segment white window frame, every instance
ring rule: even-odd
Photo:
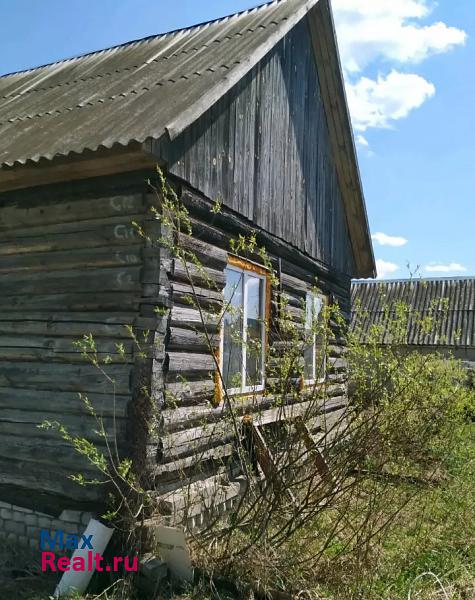
[[[241,386],[227,389],[228,395],[248,394],[265,391],[265,374],[266,344],[267,340],[265,322],[266,315],[267,289],[267,277],[250,269],[241,268],[232,264],[227,264],[226,271],[231,270],[242,274],[243,296],[243,313],[242,317],[243,325],[243,330],[241,376]],[[247,298],[248,292],[246,284],[249,278],[255,278],[262,281],[261,290],[261,296],[260,300],[263,314],[258,318],[262,319],[261,353],[262,365],[262,378],[260,384],[249,386],[245,385],[246,380],[247,360]],[[221,328],[220,341],[220,370],[224,379],[224,321]]]
[[[311,299],[313,306],[312,316],[316,316],[316,304],[318,300],[322,303],[318,315],[318,317],[325,306],[326,298],[322,295],[311,291],[307,291],[305,301],[305,331],[313,330],[312,355],[312,369],[313,377],[309,379],[302,378],[304,385],[313,385],[322,383],[326,381],[327,359],[326,352],[324,352],[322,369],[323,373],[322,377],[317,379],[317,336],[314,327],[314,323],[307,323],[307,302]]]

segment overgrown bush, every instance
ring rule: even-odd
[[[207,507],[207,524],[200,532],[190,532],[190,543],[195,564],[211,578],[218,576],[234,580],[245,590],[282,590],[317,598],[316,588],[339,589],[340,598],[365,598],[358,593],[374,578],[383,543],[400,517],[427,487],[442,483],[450,474],[450,460],[454,443],[468,411],[473,410],[473,394],[465,384],[466,378],[457,361],[407,350],[403,342],[410,323],[427,330],[436,325],[437,310],[430,319],[420,319],[405,305],[388,306],[384,324],[363,338],[357,322],[350,333],[338,305],[327,305],[309,333],[282,293],[275,295],[273,320],[262,323],[276,342],[264,368],[270,380],[264,399],[260,393],[251,394],[242,402],[228,393],[216,350],[216,335],[228,306],[212,306],[206,300],[206,290],[217,291],[198,257],[182,240],[193,233],[190,215],[160,172],[156,205],[151,215],[162,224],[163,237],[152,239],[137,225],[148,245],[165,248],[186,273],[191,292],[185,301],[202,315],[195,332],[201,336],[215,362],[216,380],[222,391],[220,418],[203,422],[203,435],[219,435],[224,430],[233,432],[234,458],[244,480],[236,507],[224,515],[212,510],[220,501],[218,488],[215,497],[202,497]],[[45,423],[46,427],[56,427],[65,440],[90,461],[114,491],[109,517],[121,527],[135,528],[140,520],[159,509],[154,499],[159,491],[146,486],[143,472],[135,472],[131,462],[118,455],[91,403],[85,398],[86,409],[98,420],[98,432],[106,440],[107,454],[80,438],[74,437],[59,423]],[[351,398],[346,411],[335,420],[325,408],[332,398],[327,380],[303,388],[302,356],[311,334],[321,340],[319,361],[322,365],[336,336],[348,335],[346,356],[351,382]],[[278,283],[275,266],[264,248],[259,247],[255,234],[232,241],[230,251],[265,265],[275,288]],[[263,409],[276,409],[279,416],[265,434],[273,452],[264,469],[250,427]],[[194,470],[182,470],[181,486],[188,501],[182,516],[197,502],[195,481],[203,474],[198,450]],[[94,341],[87,333],[79,346],[85,358],[101,369],[109,361],[98,354]],[[229,459],[225,459],[220,470],[222,484],[231,482]],[[160,413],[154,410],[150,430],[161,428]],[[302,435],[302,423],[312,424],[317,436]],[[304,408],[295,419],[292,407],[304,400]],[[136,331],[129,330],[132,340],[141,347]],[[250,352],[260,353],[259,343],[254,340]],[[169,395],[166,399],[167,407],[174,407],[174,398]],[[87,483],[78,473],[75,481]],[[220,212],[218,203],[210,211]]]

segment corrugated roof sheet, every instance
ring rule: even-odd
[[[357,282],[352,285],[352,328],[361,331],[363,337],[368,333],[372,325],[385,325],[385,310],[394,308],[394,302],[402,302],[408,305],[411,313],[422,317],[433,316],[435,325],[429,333],[425,334],[417,324],[418,316],[409,323],[407,334],[408,345],[424,346],[475,347],[475,278],[471,277],[463,278],[420,279],[371,282]],[[385,334],[382,343],[389,341]]]
[[[266,5],[202,25],[145,39],[34,69],[0,77],[0,165],[8,166],[92,150],[160,138],[167,130],[173,138],[198,117],[242,77],[316,4],[317,0],[277,0]]]

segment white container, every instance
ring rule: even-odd
[[[57,598],[69,595],[75,592],[81,593],[85,592],[95,571],[95,562],[92,570],[76,571],[71,568],[65,572],[55,590],[54,597]],[[83,535],[88,536],[92,535],[91,543],[93,548],[92,553],[102,555],[107,546],[114,531],[114,529],[105,526],[95,519],[91,519]],[[77,548],[71,558],[71,566],[75,558],[79,557],[83,558],[85,566],[88,564],[88,552],[92,552],[90,548]]]

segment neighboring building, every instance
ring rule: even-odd
[[[475,277],[458,277],[456,278],[393,280],[373,282],[357,282],[352,284],[352,318],[353,328],[358,322],[358,329],[364,337],[373,325],[384,325],[385,311],[399,301],[406,304],[414,318],[408,323],[407,346],[421,351],[430,352],[436,351],[451,355],[475,366]],[[423,332],[416,322],[425,317],[433,317],[435,326],[429,333]],[[388,343],[387,337],[383,336],[382,343]]]
[[[180,487],[180,475],[200,466],[199,479],[213,478],[219,465],[233,460],[233,432],[225,428],[210,435],[210,424],[219,421],[224,406],[215,407],[214,360],[195,331],[200,316],[185,300],[190,291],[183,268],[162,249],[151,248],[135,231],[132,220],[157,239],[161,234],[159,222],[150,218],[149,208],[156,200],[147,183],[159,162],[193,217],[194,238],[183,240],[197,253],[218,292],[201,281],[203,303],[216,307],[233,281],[243,280],[258,336],[260,319],[277,290],[270,288],[265,267],[229,254],[229,238],[256,230],[259,243],[265,245],[280,276],[280,284],[298,317],[316,277],[322,293],[338,301],[349,320],[351,278],[374,277],[375,266],[331,14],[328,0],[281,0],[237,15],[0,78],[0,454],[0,499],[4,504],[0,526],[13,535],[26,536],[22,508],[72,519],[73,511],[93,509],[101,499],[101,488],[80,487],[67,477],[85,465],[57,433],[36,428],[45,419],[62,421],[72,432],[96,441],[94,421],[85,411],[77,393],[88,394],[111,433],[116,426],[120,454],[130,455],[162,494]],[[244,412],[273,410],[260,360],[253,364],[251,377],[232,384],[237,395],[253,390],[252,402],[239,402]],[[338,337],[327,363],[326,377],[334,400],[327,410],[345,411],[346,371]],[[96,369],[84,363],[71,343],[88,331],[94,335],[100,356],[112,356],[107,372],[115,381],[115,393]],[[126,323],[148,332],[152,351],[145,360],[133,347],[124,330]],[[224,330],[220,355],[230,358],[234,371],[245,370]],[[209,211],[218,195],[223,203],[219,215]],[[148,418],[157,409],[157,427],[149,433]],[[126,363],[118,356],[115,341],[124,342]],[[310,360],[307,371],[309,379],[317,377]]]

